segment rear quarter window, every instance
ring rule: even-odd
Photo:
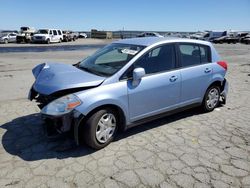
[[[201,59],[201,63],[206,63],[211,62],[211,50],[209,46],[201,45],[200,44],[200,49]]]

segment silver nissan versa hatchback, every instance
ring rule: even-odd
[[[91,56],[78,63],[73,65],[54,63],[45,63],[38,65],[32,70],[35,78],[36,79],[29,93],[29,100],[35,99],[41,109],[41,113],[44,120],[46,129],[49,136],[67,132],[72,133],[77,144],[83,141],[92,148],[99,149],[104,147],[110,143],[114,138],[118,130],[125,130],[146,121],[161,117],[163,114],[167,114],[196,106],[201,106],[204,111],[208,112],[214,110],[220,102],[225,104],[228,88],[228,84],[225,78],[227,70],[227,63],[220,60],[219,56],[213,46],[210,42],[189,39],[173,38],[145,37],[147,38],[136,38],[116,41],[106,46],[95,53]]]

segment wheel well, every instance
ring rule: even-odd
[[[119,123],[118,125],[118,129],[122,131],[123,130],[125,129],[125,116],[123,110],[118,106],[111,104],[106,104],[108,105],[103,105],[96,108],[89,112],[85,118],[83,119],[85,120],[87,119],[96,112],[102,109],[106,108],[113,109],[117,114],[115,115],[118,115],[118,119]]]
[[[224,83],[220,81],[216,81],[214,82],[211,84],[210,84],[208,88],[210,88],[212,86],[218,86],[220,89],[221,91],[222,89],[223,84],[221,83]]]

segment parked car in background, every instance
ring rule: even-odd
[[[244,37],[246,38],[242,39],[242,43],[246,44],[250,44],[250,37]]]
[[[78,38],[78,34],[72,31],[67,31],[66,30],[62,31],[63,33],[63,41],[66,42],[70,41],[74,41]]]
[[[208,31],[204,36],[202,40],[211,41],[215,39],[220,37],[225,36],[227,35],[227,31]]]
[[[84,33],[80,32],[78,36],[80,38],[87,38],[88,37],[86,33]]]
[[[63,40],[63,35],[62,30],[54,29],[39,29],[37,33],[33,35],[32,40],[32,42],[37,43],[46,43],[48,44],[58,42],[62,42]]]
[[[166,32],[165,37],[174,37],[183,38],[187,38],[185,36],[177,32],[175,33],[167,33]]]
[[[1,33],[0,36],[0,43],[6,43],[4,44],[16,42],[16,38],[17,34],[15,33]]]
[[[238,39],[239,37],[239,42],[242,42],[242,38],[243,39],[248,35],[250,35],[250,33],[246,32],[239,32],[237,35]]]
[[[214,39],[222,37],[227,35],[227,31],[207,31],[203,32],[200,32],[190,35],[190,38],[193,39],[202,40],[209,41],[213,41]]]
[[[216,43],[221,43],[219,44],[225,43],[232,44],[230,43],[237,44],[235,43],[239,42],[239,37],[237,36],[237,32],[230,32],[232,33],[228,33],[227,35],[217,38],[211,40],[211,42]]]
[[[196,33],[195,33],[191,35],[190,36],[191,39],[203,40],[205,35],[208,33],[206,32],[198,32]]]
[[[32,27],[21,27],[20,29],[20,33],[17,35],[16,40],[17,43],[27,43],[31,42],[33,34],[36,32],[36,29]]]
[[[227,63],[221,60],[213,45],[209,42],[188,39],[176,38],[147,37],[121,40],[113,42],[86,59],[74,65],[51,63],[45,63],[37,65],[32,71],[35,78],[35,81],[30,91],[29,98],[31,100],[35,99],[38,103],[39,107],[42,108],[41,113],[44,120],[47,132],[51,135],[69,132],[73,135],[77,144],[82,140],[88,145],[93,148],[98,149],[105,147],[113,140],[118,130],[124,130],[152,119],[158,118],[164,115],[196,106],[201,106],[206,113],[214,110],[218,106],[220,102],[225,103],[228,89],[228,84],[225,78],[227,70]]]
[[[250,44],[250,33],[240,39],[240,42],[246,44]]]
[[[165,37],[159,34],[160,33],[152,32],[146,32],[142,33],[136,36],[139,37]]]

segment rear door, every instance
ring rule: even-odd
[[[49,33],[50,41],[53,41],[53,30],[49,30]]]
[[[201,102],[206,91],[212,78],[211,52],[210,47],[205,45],[201,45],[193,43],[179,43],[178,47],[180,64],[181,77],[182,81],[181,92],[181,102],[183,106],[194,103]]]
[[[129,110],[130,120],[131,122],[154,115],[167,111],[176,107],[180,101],[180,89],[181,85],[180,70],[176,70],[176,63],[175,44],[165,44],[155,48],[150,51],[143,56],[132,66],[131,70],[138,67],[141,67],[145,69],[146,74],[136,86],[132,84],[132,79],[129,79],[127,84],[128,88]]]
[[[58,35],[57,30],[53,30],[53,34],[52,39],[53,42],[58,42]]]

